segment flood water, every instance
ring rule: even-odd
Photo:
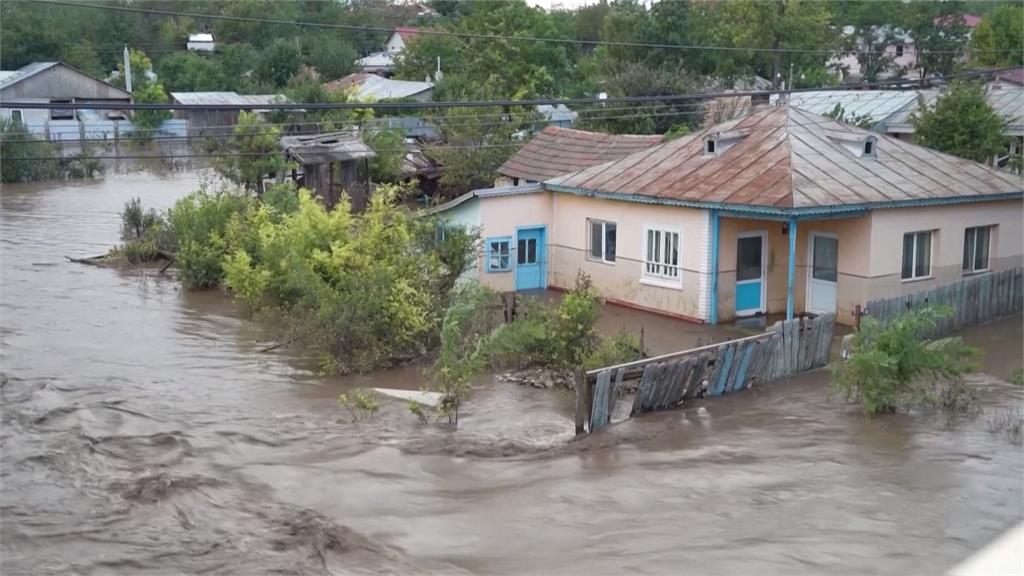
[[[572,442],[571,393],[480,382],[457,430],[420,425],[401,403],[385,401],[374,421],[352,424],[334,399],[352,386],[421,387],[421,370],[415,367],[347,378],[319,378],[290,350],[261,353],[270,336],[219,292],[192,294],[153,272],[121,271],[69,263],[63,258],[97,255],[118,242],[118,212],[129,197],[140,196],[149,205],[162,209],[198,185],[198,176],[115,175],[94,183],[4,186],[0,207],[2,354],[0,450],[0,570],[3,574],[356,573],[705,573],[710,574],[941,573],[1022,518],[1023,450],[987,430],[987,419],[1001,407],[1020,406],[1022,389],[1002,381],[1021,364],[1022,321],[1014,319],[968,332],[968,339],[991,350],[984,364],[989,374],[971,377],[982,393],[985,413],[970,419],[917,414],[868,420],[827,395],[825,372],[706,402],[701,406],[634,419],[581,442]],[[675,333],[693,333],[691,326],[644,318],[648,345],[658,350]],[[611,325],[635,324],[639,317],[617,310]]]

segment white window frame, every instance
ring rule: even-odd
[[[586,218],[586,258],[591,261],[614,265],[618,256],[618,223],[611,221],[593,218]],[[610,260],[607,259],[607,225],[614,225],[616,228],[616,253],[614,259]],[[599,258],[594,256],[592,251],[593,247],[592,242],[592,224],[601,224],[601,257]]]
[[[974,230],[974,249],[970,259],[970,268],[962,268],[963,275],[970,275],[979,274],[991,271],[991,259],[993,238],[996,225],[980,225],[965,228],[964,237],[964,242],[966,246],[968,233]],[[988,230],[988,241],[986,245],[987,254],[985,256],[986,264],[986,268],[974,268],[974,263],[977,258],[977,232],[980,228]]]
[[[911,277],[903,277],[902,271],[904,256],[902,250],[905,249],[905,245],[901,250],[900,269],[901,282],[911,282],[930,279],[933,278],[932,268],[934,264],[935,230],[922,230],[920,231],[907,232],[902,236],[912,235],[914,236],[911,272]],[[918,251],[919,247],[918,234],[929,234],[929,249],[928,274],[921,276],[915,276],[918,260]]]
[[[683,284],[683,229],[675,226],[645,225],[643,229],[641,260],[641,272],[640,283],[671,288],[681,289]],[[677,256],[676,273],[675,278],[669,275],[647,271],[649,266],[670,266],[663,261],[647,260],[649,237],[652,232],[659,233],[658,242],[663,247],[664,234],[671,233],[677,236],[676,252]]]

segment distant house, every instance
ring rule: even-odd
[[[553,105],[547,104],[542,104],[535,107],[538,116],[543,120],[545,125],[568,128],[574,124],[578,114],[570,109],[564,104]]]
[[[362,72],[352,74],[327,83],[324,87],[329,91],[352,91],[356,98],[363,100],[409,99],[421,102],[431,101],[432,96],[433,84],[429,82],[394,80],[370,73]]]
[[[484,242],[476,273],[482,283],[502,291],[571,287],[579,270],[588,274],[604,297],[612,302],[700,322],[714,323],[751,315],[836,313],[839,321],[851,325],[856,307],[876,298],[896,296],[958,281],[967,276],[1021,267],[1024,262],[1024,186],[1019,177],[783,104],[603,163],[526,186],[508,186],[476,191],[434,210],[452,224],[478,223]],[[547,172],[562,170],[562,158],[554,158]],[[544,158],[531,159],[540,167]]]
[[[635,152],[648,149],[663,142],[664,137],[660,135],[617,135],[549,126],[542,130],[499,168],[495,186],[516,186],[538,182],[609,161],[623,158]]]
[[[299,185],[314,190],[328,208],[333,207],[341,197],[342,193],[347,193],[351,200],[352,209],[360,212],[368,203],[369,183],[358,183],[358,167],[361,160],[365,162],[376,155],[372,149],[361,141],[357,134],[347,132],[336,132],[307,136],[287,136],[281,138],[280,145],[287,159],[295,162],[301,167],[291,175]]]
[[[0,117],[18,120],[30,127],[43,125],[50,121],[78,121],[76,110],[69,108],[36,109],[18,108],[17,103],[116,103],[131,104],[133,95],[129,92],[60,62],[40,62],[27,65],[16,71],[0,71],[0,101],[13,107],[0,109]],[[123,119],[128,117],[127,111],[103,110],[95,115],[108,119]]]
[[[892,30],[895,41],[885,46],[883,54],[892,60],[890,71],[886,72],[882,77],[889,78],[917,69],[919,54],[913,38],[910,34],[902,30]],[[856,83],[863,82],[864,78],[856,54],[847,54],[829,62],[830,66],[841,71],[843,81],[849,83]],[[972,31],[981,21],[980,17],[969,14],[962,14],[963,24]],[[875,34],[880,41],[889,33],[890,29],[878,29]],[[853,35],[855,31],[854,26],[845,26],[842,33],[847,36]],[[943,21],[937,17],[934,21],[936,26],[942,25]],[[866,50],[867,46],[862,43],[856,47],[861,50]]]
[[[213,35],[209,33],[196,33],[190,35],[186,44],[188,51],[205,52],[214,52],[216,47],[214,40]]]
[[[356,64],[363,72],[386,75],[390,75],[394,68],[396,56],[404,50],[408,41],[419,34],[419,29],[411,27],[397,27],[386,42],[384,51],[372,53],[363,58],[356,60]]]
[[[196,105],[237,105],[240,109],[262,114],[268,111],[262,107],[270,103],[289,102],[284,95],[241,95],[235,92],[221,91],[219,92],[171,92],[170,97],[173,104]],[[174,118],[187,120],[190,132],[194,135],[214,135],[231,133],[238,120],[239,109],[220,110],[216,109],[180,109],[173,112]]]

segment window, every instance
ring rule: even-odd
[[[615,261],[616,257],[616,240],[617,226],[615,223],[598,220],[588,220],[588,258],[610,263]]]
[[[979,227],[967,228],[965,231],[963,261],[963,271],[966,273],[973,273],[988,270],[989,266],[989,255],[992,225]]]
[[[511,238],[506,237],[502,238],[492,238],[487,240],[487,272],[501,272],[511,270],[511,263],[510,252]]]
[[[62,108],[52,108],[50,111],[50,120],[75,120],[75,115],[73,110],[69,108],[66,109]],[[51,104],[61,104],[65,103],[70,104],[72,100],[51,100]]]
[[[537,238],[519,238],[517,246],[517,263],[521,265],[526,264],[537,264]]]
[[[512,180],[512,184],[515,188],[516,187],[520,185],[520,179],[517,177],[513,177]]]
[[[677,230],[654,228],[646,228],[645,233],[644,260],[643,276],[649,278],[677,282],[681,280],[680,258],[679,254],[681,233]]]
[[[20,124],[24,124],[23,118],[23,114],[22,110],[12,109],[10,113],[11,122],[15,122]]]
[[[873,140],[869,139],[864,142],[863,155],[866,156],[874,156],[874,144]]]
[[[898,58],[903,56],[904,54],[904,46],[901,42],[901,44],[897,44],[895,48],[896,56]]]
[[[713,138],[709,138],[705,140],[705,155],[712,155],[716,154],[716,142]]]
[[[930,277],[931,252],[930,248],[932,237],[931,231],[904,234],[901,279],[908,280]]]

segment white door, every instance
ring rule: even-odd
[[[807,310],[814,314],[832,313],[836,312],[837,288],[838,240],[835,235],[817,232],[812,232],[809,237],[809,258],[807,296]]]
[[[766,237],[764,232],[752,232],[739,235],[737,242],[737,265],[735,290],[736,316],[748,316],[765,313],[766,285],[765,281],[766,271],[765,247]]]

